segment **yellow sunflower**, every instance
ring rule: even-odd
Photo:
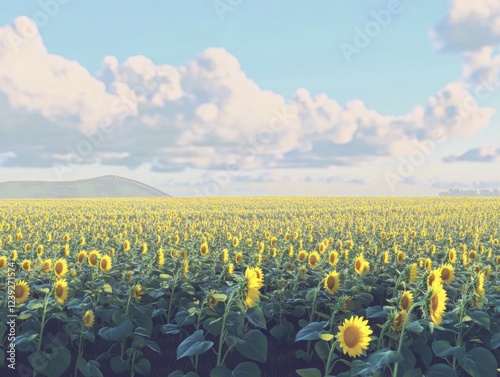
[[[87,253],[86,251],[82,251],[78,253],[77,260],[80,265],[87,257]]]
[[[66,301],[68,297],[68,284],[66,280],[64,279],[59,279],[55,282],[54,287],[54,297],[60,304],[64,304]]]
[[[409,273],[409,282],[411,283],[417,280],[418,276],[418,268],[416,263],[413,263],[410,268]]]
[[[446,307],[446,302],[448,299],[445,291],[441,283],[437,282],[433,282],[435,283],[430,287],[430,296],[428,304],[429,308],[429,314],[432,321],[437,325],[442,324],[442,318],[444,314]]]
[[[222,254],[222,261],[225,263],[227,263],[229,259],[229,253],[227,248],[225,249],[223,249]]]
[[[0,269],[3,269],[7,268],[8,264],[8,261],[6,256],[0,256]]]
[[[362,255],[359,255],[355,260],[354,265],[356,274],[362,275],[365,269],[366,265],[366,261]]]
[[[138,303],[142,298],[142,297],[144,294],[144,292],[141,284],[136,284],[132,292],[132,296]]]
[[[247,268],[245,272],[246,285],[245,296],[245,305],[249,308],[253,307],[259,298],[260,281],[255,270],[251,268]]]
[[[95,321],[95,316],[93,311],[91,310],[87,310],[84,315],[83,320],[84,326],[88,328],[92,327]]]
[[[455,275],[455,271],[454,267],[450,264],[446,264],[441,267],[441,271],[440,275],[443,283],[446,284],[450,284],[453,282]]]
[[[49,273],[52,269],[52,261],[51,259],[47,259],[43,261],[41,267],[41,273],[45,273],[43,274]]]
[[[432,260],[429,258],[427,258],[424,263],[424,268],[429,271],[432,269]]]
[[[397,260],[398,264],[403,264],[405,257],[406,259],[406,255],[405,253],[400,251],[401,252],[398,252],[397,256]]]
[[[23,260],[21,265],[22,269],[22,270],[27,271],[31,271],[32,267],[32,261],[30,260]]]
[[[395,318],[394,320],[393,327],[395,331],[400,332],[402,329],[403,324],[405,320],[407,313],[406,309],[399,312],[399,313]]]
[[[457,258],[457,253],[455,248],[453,248],[449,251],[448,255],[448,259],[450,263],[455,263]]]
[[[319,253],[314,251],[315,252],[311,252],[308,258],[308,263],[311,268],[315,268],[318,267],[319,263],[321,258]]]
[[[304,250],[300,250],[298,254],[297,259],[299,262],[303,262],[307,257],[308,253]]]
[[[383,254],[383,263],[385,264],[389,264],[390,262],[390,253],[387,251],[386,250]]]
[[[54,273],[59,279],[64,277],[68,272],[68,267],[67,262],[65,259],[61,258],[59,259],[58,259],[54,266]]]
[[[332,271],[325,277],[324,282],[324,286],[325,290],[331,294],[335,294],[340,288],[340,279],[339,275],[336,271]]]
[[[430,272],[427,278],[427,285],[429,289],[434,283],[442,284],[441,273],[441,269],[435,269]]]
[[[335,267],[338,263],[339,256],[337,251],[333,250],[335,251],[330,252],[329,257],[329,262],[330,266]]]
[[[123,251],[127,252],[130,251],[131,247],[131,245],[130,241],[126,240],[125,242],[124,240],[123,247]]]
[[[16,280],[14,289],[15,301],[17,303],[21,303],[25,302],[28,298],[30,294],[30,289],[26,281],[22,280]]]
[[[101,257],[101,254],[96,250],[92,250],[88,257],[88,261],[89,265],[94,266],[96,266],[98,263],[98,259],[102,258]]]
[[[102,258],[100,261],[100,269],[105,272],[109,272],[112,267],[112,261],[110,256],[106,255],[102,257]]]
[[[200,247],[200,252],[202,256],[207,256],[209,252],[209,248],[207,243],[203,243]]]
[[[367,349],[370,342],[370,336],[373,332],[368,324],[368,321],[361,317],[356,316],[344,321],[343,325],[339,326],[339,331],[336,337],[339,341],[344,354],[348,354],[352,357],[357,357],[362,355],[363,350]]]
[[[414,302],[414,297],[411,291],[404,291],[399,301],[399,308],[402,310],[408,311],[413,304]]]
[[[228,267],[227,273],[229,277],[232,277],[234,273],[234,264],[229,262]]]

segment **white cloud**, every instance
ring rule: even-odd
[[[443,161],[448,163],[457,162],[478,162],[487,163],[496,162],[500,162],[500,147],[490,146],[482,146],[484,147],[470,149],[460,155],[444,157]]]
[[[435,28],[431,30],[431,37],[438,48],[446,50],[459,50],[474,51],[486,46],[495,45],[500,45],[500,2],[497,0],[451,0],[449,10],[445,18],[438,23]]]
[[[439,130],[449,138],[465,138],[488,126],[494,110],[478,106],[472,112],[466,109],[471,96],[464,83],[452,83],[430,98],[426,106],[416,106],[406,115],[385,115],[367,107],[361,100],[355,100],[342,104],[324,94],[314,96],[301,87],[291,99],[261,88],[244,73],[235,57],[222,48],[209,48],[182,66],[157,65],[144,56],[133,56],[121,63],[113,56],[106,57],[96,78],[76,62],[48,53],[40,37],[36,37],[16,50],[8,47],[9,35],[16,33],[20,37],[20,24],[24,18],[0,30],[0,153],[11,152],[10,158],[1,160],[5,166],[32,167],[56,164],[110,164],[131,167],[150,165],[154,171],[178,171],[184,169],[221,169],[232,163],[241,170],[273,168],[325,167],[337,165],[367,164],[378,158],[404,154]]]

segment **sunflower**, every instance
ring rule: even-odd
[[[15,283],[14,293],[15,297],[15,302],[17,303],[21,303],[25,302],[28,298],[30,294],[30,289],[26,281],[22,280],[16,280]]]
[[[235,257],[235,261],[237,264],[241,264],[243,261],[243,254],[242,252],[238,252]]]
[[[43,261],[41,267],[41,273],[45,273],[43,274],[49,273],[52,269],[52,261],[51,259],[47,259]]]
[[[54,284],[54,297],[60,304],[64,304],[66,301],[68,297],[68,284],[66,280],[64,279],[58,279]]]
[[[249,308],[253,307],[259,298],[260,281],[254,269],[246,267],[245,276],[246,281],[245,298],[245,305]]]
[[[189,271],[189,262],[188,260],[184,260],[183,263],[183,274],[186,275]]]
[[[111,256],[106,255],[102,257],[102,258],[100,261],[100,267],[101,271],[108,272],[112,267],[112,261],[110,257]]]
[[[307,253],[305,250],[300,250],[298,254],[297,259],[299,262],[303,262],[307,257],[308,254]]]
[[[484,273],[479,273],[478,275],[476,289],[475,291],[477,296],[482,297],[486,296],[485,295],[484,284],[485,277]]]
[[[144,292],[141,284],[136,284],[132,292],[132,296],[138,303],[142,298],[142,297],[144,294]]]
[[[94,250],[89,254],[88,259],[88,261],[89,265],[94,266],[96,266],[98,263],[98,259],[101,258],[101,254],[96,250]]]
[[[4,269],[7,268],[8,264],[7,257],[5,256],[0,256],[0,269]]]
[[[432,266],[432,260],[429,258],[427,258],[424,263],[424,268],[429,271],[431,270]]]
[[[131,247],[131,245],[130,241],[126,240],[125,242],[124,240],[123,247],[123,251],[126,252],[130,251]]]
[[[398,252],[397,256],[397,260],[398,264],[403,264],[405,257],[406,259],[406,254],[404,252],[400,251],[401,252]]]
[[[165,261],[164,252],[163,248],[160,248],[157,253],[157,263],[159,268],[160,268],[164,265]]]
[[[339,275],[336,271],[332,271],[325,277],[324,282],[324,286],[325,290],[331,294],[335,294],[340,288],[340,279]]]
[[[434,324],[438,325],[442,323],[442,318],[446,308],[446,301],[448,300],[446,292],[443,288],[442,284],[438,282],[434,282],[430,289],[430,295],[428,304],[429,306],[429,313],[430,317]]]
[[[400,332],[402,329],[403,324],[405,320],[407,313],[407,311],[406,310],[402,310],[395,318],[394,320],[393,327],[395,331]]]
[[[294,254],[294,249],[293,245],[290,245],[288,248],[287,254],[288,258],[293,258]]]
[[[352,357],[357,357],[362,355],[362,351],[367,349],[370,342],[370,336],[373,332],[368,324],[368,321],[361,317],[356,316],[344,321],[343,325],[339,326],[339,331],[336,337],[339,341],[344,354],[348,354]]]
[[[365,269],[366,265],[366,261],[362,255],[359,255],[356,259],[354,263],[355,271],[358,275],[362,275]]]
[[[330,266],[335,267],[338,263],[339,256],[337,251],[333,250],[335,251],[330,252],[329,257],[329,262]]]
[[[453,282],[455,275],[455,271],[454,267],[450,264],[446,264],[441,267],[441,271],[440,275],[443,283],[446,284],[450,284]]]
[[[228,265],[228,269],[227,273],[229,277],[232,277],[234,273],[234,265],[233,263],[229,263]]]
[[[319,266],[318,265],[320,261],[321,258],[319,253],[314,251],[315,252],[311,252],[308,258],[308,263],[311,268],[315,268]]]
[[[434,283],[442,284],[441,273],[441,269],[435,269],[430,272],[427,278],[427,285],[429,289]]]
[[[450,263],[455,263],[457,258],[457,253],[455,248],[453,248],[449,251],[448,255],[448,259]]]
[[[83,320],[84,326],[88,328],[92,327],[95,321],[95,316],[93,311],[91,310],[87,310],[84,315]]]
[[[68,272],[67,260],[66,262],[66,260],[61,258],[62,259],[58,259],[54,266],[54,273],[59,279],[64,277]]]
[[[80,265],[87,257],[87,252],[85,251],[80,251],[77,257],[77,260]]]
[[[227,248],[225,249],[223,249],[222,254],[222,261],[225,263],[227,263],[229,259],[229,253]]]
[[[240,242],[239,238],[238,237],[234,237],[232,241],[233,247],[236,248],[239,246]]]
[[[18,254],[17,250],[13,250],[11,253],[11,261],[15,262],[16,261],[18,260]]]
[[[30,260],[23,260],[21,265],[22,269],[22,270],[27,271],[31,271],[32,267],[32,261]]]
[[[263,270],[259,267],[255,267],[253,268],[258,278],[260,283],[260,287],[259,288],[263,286],[264,282],[264,277]]]
[[[390,262],[390,253],[387,251],[386,250],[383,254],[383,263],[385,264],[389,264]]]
[[[411,283],[417,280],[418,276],[418,268],[416,263],[413,263],[410,268],[409,273],[409,282]]]
[[[413,304],[414,303],[414,299],[413,294],[409,291],[404,291],[399,301],[399,308],[402,310],[408,311]]]

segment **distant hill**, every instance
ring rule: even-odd
[[[492,190],[468,190],[454,189],[450,189],[446,192],[441,192],[440,191],[439,196],[496,196],[494,197],[500,196],[500,191],[496,188]]]
[[[97,178],[81,180],[57,182],[43,181],[22,181],[0,182],[0,198],[95,198],[128,197],[168,197],[171,196],[157,189],[142,183],[129,179],[116,176],[103,176]]]

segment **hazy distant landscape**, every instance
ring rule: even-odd
[[[131,197],[145,198],[156,197],[169,197],[169,195],[155,188],[137,181],[132,180],[116,176],[103,176],[97,178],[82,180],[60,182],[40,181],[22,181],[0,182],[0,198],[63,198],[108,198]]]

